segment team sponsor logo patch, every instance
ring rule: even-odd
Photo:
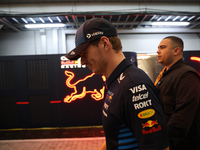
[[[152,99],[145,101],[144,101],[137,103],[134,104],[134,106],[135,110],[147,107],[152,105],[151,100]]]
[[[103,113],[105,117],[108,117],[107,113],[103,110]]]
[[[161,125],[158,125],[158,121],[156,120],[149,120],[145,123],[142,123],[142,129],[143,127],[142,132],[143,134],[147,134],[154,133],[158,131],[162,130]],[[157,128],[156,126],[157,124]]]
[[[149,98],[148,97],[148,92],[145,92],[147,93],[136,95],[138,96],[133,95],[132,100],[132,102],[140,101],[141,100]]]
[[[117,78],[119,85],[121,82],[125,77],[123,74],[123,72],[118,79]]]
[[[144,134],[149,134],[154,133],[158,131],[162,130],[161,125],[158,125],[158,127],[154,127],[147,129],[143,129],[142,132]]]
[[[133,94],[138,93],[136,92],[140,92],[148,89],[146,88],[145,84],[141,84],[143,85],[139,85],[129,89]]]
[[[114,95],[114,93],[110,91],[108,91],[106,97],[106,102],[107,100],[110,104],[111,102],[111,101]]]
[[[107,97],[111,100],[112,100],[112,96],[107,94]]]
[[[103,108],[104,106],[103,113],[106,118],[107,116],[108,118],[108,116],[107,112],[109,108],[109,104],[110,104],[114,95],[114,93],[108,90],[104,104]]]
[[[114,95],[114,93],[110,91],[108,91],[108,94],[113,97]]]
[[[70,55],[74,55],[77,54],[73,51],[71,51]]]
[[[138,112],[138,117],[142,119],[150,118],[151,117],[155,114],[155,110],[153,109],[147,109],[143,111],[142,110],[139,114]]]
[[[109,107],[109,106],[105,101],[104,106],[104,107],[107,111]]]
[[[102,31],[99,31],[95,32],[91,34],[90,35],[89,33],[85,36],[89,39],[94,36],[101,35],[103,35],[103,32]]]
[[[143,124],[142,122],[142,127],[144,128],[148,127],[152,127],[157,124],[158,124],[157,120],[153,121],[155,120],[148,120],[147,122]]]

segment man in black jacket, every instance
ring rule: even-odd
[[[200,134],[200,79],[199,75],[196,70],[186,64],[182,59],[183,55],[183,42],[181,38],[170,36],[163,39],[160,43],[158,47],[158,62],[165,66],[155,82],[156,87],[159,93],[162,103],[164,114],[167,124],[170,143],[170,150],[200,150],[198,146]]]

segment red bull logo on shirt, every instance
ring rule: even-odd
[[[142,133],[145,134],[149,134],[154,133],[158,131],[162,130],[161,125],[156,126],[154,126],[158,124],[157,120],[153,121],[155,120],[148,120],[147,122],[143,124],[142,122],[142,128],[146,128],[142,130]]]
[[[158,127],[153,127],[147,130],[143,129],[142,132],[144,134],[149,134],[157,132],[161,130],[162,130],[161,125],[158,125]]]
[[[152,127],[156,124],[158,124],[157,120],[153,121],[154,120],[150,120],[145,123],[144,124],[142,123],[143,128],[148,127]]]

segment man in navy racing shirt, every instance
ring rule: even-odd
[[[73,60],[81,57],[81,61],[82,65],[87,65],[94,73],[105,75],[107,79],[106,84],[106,91],[102,115],[103,127],[105,132],[106,140],[101,147],[100,150],[149,150],[168,150],[169,142],[167,136],[167,130],[166,125],[162,111],[160,101],[156,89],[148,76],[140,69],[134,66],[130,60],[126,59],[122,51],[122,47],[120,39],[117,36],[116,28],[108,21],[102,18],[93,18],[82,24],[76,33],[75,40],[76,48],[69,52],[66,56],[69,59]]]

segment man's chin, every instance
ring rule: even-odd
[[[158,63],[162,64],[163,62],[164,61],[158,60]]]
[[[101,73],[96,72],[98,73],[93,72],[96,74],[103,74]]]
[[[98,74],[102,74],[100,71],[96,70],[92,70],[93,73]]]

